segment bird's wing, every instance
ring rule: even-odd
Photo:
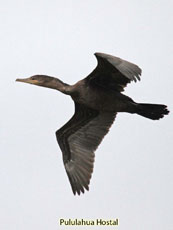
[[[124,60],[117,57],[102,53],[95,53],[98,62],[97,66],[91,74],[84,79],[91,85],[95,86],[99,86],[110,89],[115,90],[120,92],[123,91],[127,84],[131,82],[131,81],[135,81],[140,80],[141,70],[138,66],[129,62]]]
[[[63,154],[63,159],[65,167],[74,195],[75,195],[77,191],[79,196],[81,192],[84,193],[84,188],[89,191],[89,185],[91,177],[93,170],[94,159],[95,155],[94,152],[98,146],[101,142],[103,138],[107,133],[115,118],[116,114],[108,112],[100,112],[86,107],[75,102],[75,113],[71,119],[61,128],[56,132],[56,137]]]

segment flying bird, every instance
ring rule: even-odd
[[[69,85],[56,78],[45,75],[36,75],[23,79],[16,79],[16,81],[37,85],[57,90],[71,97],[74,102],[75,108],[74,116],[62,127],[56,131],[56,137],[62,152],[64,164],[74,195],[84,193],[85,189],[89,191],[89,185],[93,169],[95,155],[95,151],[104,137],[108,132],[118,112],[126,112],[132,114],[136,114],[154,120],[158,120],[169,113],[166,105],[160,104],[137,103],[129,97],[123,94],[124,88],[132,81],[140,80],[141,70],[138,66],[129,62],[114,56],[102,53],[95,53],[98,62],[96,68],[85,78],[73,85]]]

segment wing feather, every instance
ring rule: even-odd
[[[63,159],[66,171],[74,194],[80,195],[81,192],[84,193],[84,189],[88,190],[91,177],[93,170],[95,154],[94,153],[98,146],[101,142],[103,138],[107,133],[115,118],[116,113],[104,112],[99,112],[88,108],[82,105],[75,103],[75,113],[73,117],[59,130],[56,133],[57,140],[59,144],[63,154]]]
[[[134,81],[140,80],[140,76],[142,72],[140,68],[136,65],[134,64],[114,56],[102,53],[95,53],[98,63],[97,67],[94,70],[85,80],[91,85],[95,86],[99,86],[110,89],[115,90],[120,92],[124,91],[124,89],[127,85],[129,82]]]

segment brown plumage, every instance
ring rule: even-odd
[[[23,82],[54,89],[61,91],[63,93],[71,96],[75,104],[75,112],[72,118],[61,128],[56,133],[56,137],[63,154],[63,160],[68,177],[74,194],[84,193],[84,189],[89,190],[89,185],[92,174],[95,154],[94,153],[103,138],[108,132],[115,119],[117,112],[122,112],[135,113],[150,119],[157,120],[168,114],[167,106],[156,104],[143,104],[135,102],[130,98],[121,93],[129,82],[140,80],[141,70],[138,66],[116,57],[101,53],[96,53],[95,55],[98,61],[98,65],[90,75],[73,85],[69,85],[64,83],[58,79],[53,77],[42,75],[35,75],[26,79],[17,79],[17,81]]]

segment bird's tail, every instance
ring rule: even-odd
[[[137,110],[136,112],[137,114],[142,116],[153,120],[157,120],[164,117],[165,114],[166,116],[169,112],[166,105],[156,104],[150,104],[142,103],[138,103],[137,106]]]

